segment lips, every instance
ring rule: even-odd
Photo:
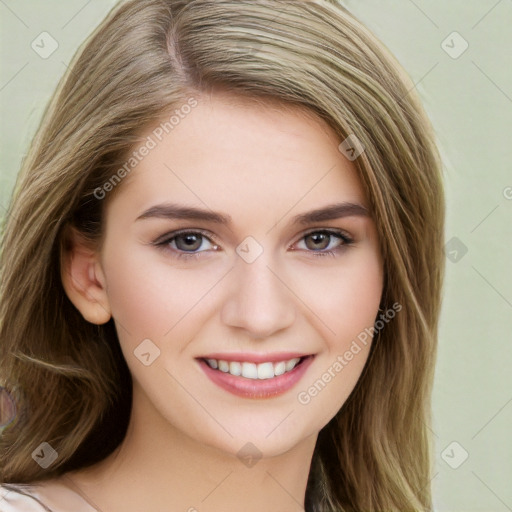
[[[270,398],[286,392],[294,386],[301,378],[313,360],[314,356],[294,353],[274,354],[212,354],[197,359],[201,368],[210,379],[221,388],[233,394],[247,398]]]

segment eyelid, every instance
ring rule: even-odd
[[[302,234],[300,238],[290,247],[291,250],[300,252],[304,254],[308,257],[318,258],[321,257],[330,257],[335,258],[339,256],[351,246],[355,243],[354,238],[344,230],[337,228],[323,228],[314,228]],[[319,233],[326,234],[332,237],[336,237],[340,242],[338,245],[330,249],[316,250],[312,250],[301,248],[296,248],[295,246],[303,241],[308,235]]]
[[[187,234],[199,234],[203,236],[209,240],[213,244],[218,245],[216,238],[214,234],[206,230],[198,228],[185,228],[174,231],[170,231],[160,236],[151,243],[154,245],[164,245],[169,242],[176,237],[180,235]]]
[[[206,230],[199,228],[185,228],[169,232],[159,237],[154,241],[151,244],[175,260],[180,260],[191,261],[203,258],[213,251],[215,252],[219,249],[219,245],[216,242],[214,234]],[[170,247],[171,242],[177,237],[184,234],[191,234],[200,235],[211,243],[213,247],[202,251],[183,251],[176,248]]]
[[[301,240],[309,235],[316,233],[325,233],[339,237],[343,240],[345,244],[353,243],[355,241],[353,237],[346,231],[342,229],[336,228],[325,228],[320,227],[316,228],[312,228],[305,232],[303,232],[294,244],[294,245]]]

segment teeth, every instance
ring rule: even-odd
[[[278,376],[284,374],[286,370],[286,363],[284,362],[280,362],[274,365],[274,372],[275,376]]]
[[[258,364],[247,362],[240,362],[211,359],[206,359],[207,364],[212,368],[236,376],[241,376],[250,379],[264,380],[279,376],[294,369],[299,362],[301,358],[294,358],[287,361],[281,361],[276,363],[268,362]]]
[[[273,363],[269,362],[267,363],[263,363],[258,365],[258,378],[261,379],[266,379],[273,378],[274,376],[274,368]]]
[[[228,362],[223,360],[219,360],[218,363],[218,369],[221,371],[226,373],[229,372],[230,367]]]
[[[285,363],[285,370],[288,371],[292,370],[300,360],[300,358],[295,358],[290,360]]]
[[[253,363],[249,363],[245,362],[243,363],[242,364],[242,376],[246,378],[252,379],[256,379],[258,378],[258,374],[257,365]]]
[[[229,367],[229,373],[233,374],[231,375],[240,376],[242,373],[242,365],[238,362],[230,362]]]

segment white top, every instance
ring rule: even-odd
[[[94,508],[78,494],[63,484],[55,482],[39,482],[32,484],[0,484],[0,512],[99,512]]]

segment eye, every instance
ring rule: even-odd
[[[191,256],[195,254],[211,250],[218,250],[218,246],[204,233],[199,231],[183,231],[179,232],[169,233],[156,240],[153,244],[159,247],[165,248],[177,253],[177,256]]]
[[[296,248],[310,252],[317,253],[318,256],[325,255],[333,255],[344,247],[353,243],[353,240],[348,235],[340,231],[322,230],[318,230],[306,234],[298,243]]]
[[[181,251],[192,252],[202,252],[198,250],[203,246],[206,240],[206,245],[211,244],[202,234],[194,233],[184,233],[174,236],[169,242],[171,246],[175,245],[172,247]],[[203,250],[206,250],[212,247],[203,247]]]

